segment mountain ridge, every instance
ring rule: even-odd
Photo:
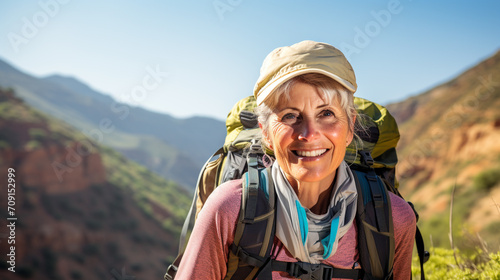
[[[97,91],[73,77],[54,75],[42,78],[37,78],[18,70],[0,59],[0,86],[16,88],[16,94],[35,108],[65,121],[74,126],[95,140],[115,148],[137,162],[145,165],[153,171],[168,179],[173,179],[190,189],[194,187],[199,170],[209,156],[223,143],[225,135],[225,124],[221,121],[212,118],[196,116],[188,118],[179,119],[166,114],[149,111],[143,108],[118,102],[112,98]],[[183,162],[181,173],[175,162]]]
[[[99,92],[84,82],[72,76],[66,76],[58,74],[54,74],[40,78],[41,80],[48,81],[57,85],[65,87],[68,90],[75,91],[86,96],[89,96],[93,98],[97,98],[101,100],[101,101],[110,102],[114,101],[112,97],[107,94]]]

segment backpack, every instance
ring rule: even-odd
[[[179,246],[179,254],[173,264],[169,266],[164,278],[168,280],[174,278],[185,248],[187,232],[191,229],[198,214],[209,195],[219,185],[230,180],[243,178],[242,202],[233,243],[230,247],[227,275],[225,279],[253,279],[258,275],[259,279],[271,279],[271,271],[285,271],[292,276],[302,279],[328,279],[335,278],[362,279],[392,279],[392,269],[395,250],[391,208],[388,190],[400,196],[397,189],[398,183],[395,178],[395,167],[397,162],[396,145],[399,139],[399,132],[395,120],[384,107],[370,101],[358,97],[354,99],[359,115],[358,121],[363,121],[366,129],[356,131],[363,144],[363,150],[359,151],[354,140],[346,149],[345,161],[349,164],[355,178],[358,195],[356,219],[358,231],[358,250],[362,269],[339,269],[323,264],[312,264],[301,262],[284,262],[272,260],[270,256],[275,230],[275,197],[269,168],[273,155],[271,150],[263,150],[260,141],[261,134],[256,115],[252,112],[257,103],[252,95],[236,103],[228,115],[226,122],[227,134],[224,145],[210,157],[200,172],[192,204],[182,230]],[[416,238],[421,267],[422,279],[424,279],[423,264],[428,253],[424,251],[423,240],[417,227]]]

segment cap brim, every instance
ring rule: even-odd
[[[262,104],[269,96],[273,91],[275,89],[290,79],[300,75],[311,73],[317,73],[322,74],[331,78],[339,83],[353,93],[356,91],[355,87],[351,83],[344,79],[340,78],[340,77],[322,69],[312,68],[305,69],[301,69],[287,74],[273,81],[270,81],[260,92],[257,97],[257,105]]]

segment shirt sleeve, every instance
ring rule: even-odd
[[[395,242],[395,254],[393,270],[394,279],[411,279],[411,268],[412,256],[416,226],[416,218],[413,210],[407,202],[398,196],[390,192],[391,199],[394,230]]]
[[[210,195],[199,214],[190,237],[176,276],[176,280],[191,279],[223,279],[227,272],[227,266],[229,247],[234,239],[234,233],[241,203],[241,180],[236,180],[225,183],[220,186]]]

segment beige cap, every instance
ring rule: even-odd
[[[353,93],[356,91],[357,87],[355,75],[352,67],[341,51],[329,44],[311,41],[303,41],[288,47],[281,47],[274,50],[266,57],[260,71],[260,76],[254,88],[254,95],[259,106],[266,99],[274,89],[278,87],[291,78],[308,73],[319,73],[328,76],[336,81]]]

